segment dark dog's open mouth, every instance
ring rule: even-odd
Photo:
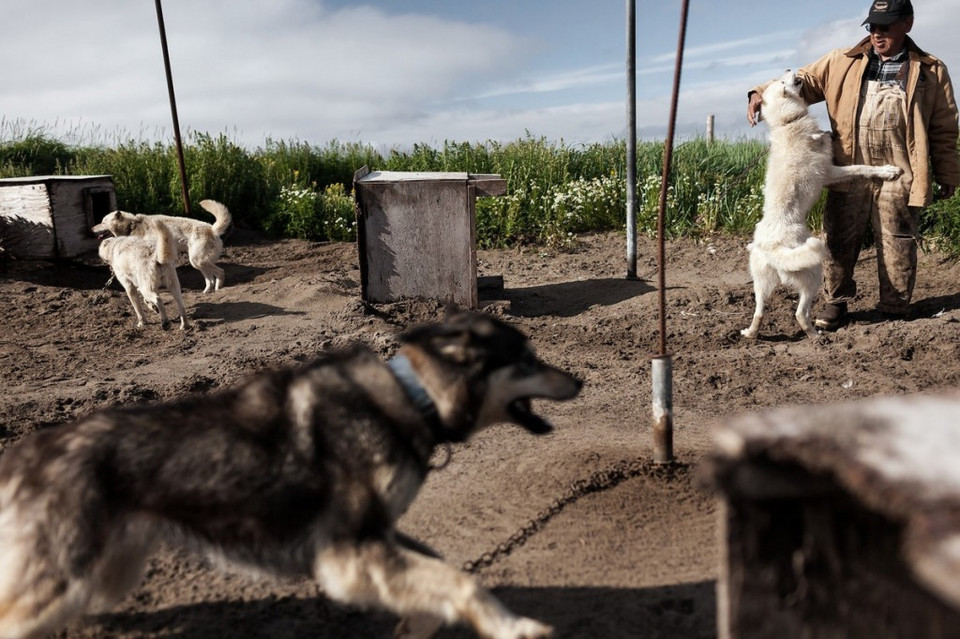
[[[509,404],[508,409],[510,416],[515,422],[534,434],[545,434],[553,431],[553,426],[547,421],[533,413],[532,408],[532,403],[530,398],[522,398],[516,400]]]

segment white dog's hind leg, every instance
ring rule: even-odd
[[[750,327],[741,330],[741,335],[748,338],[753,339],[757,337],[760,325],[762,321],[765,302],[765,295],[759,292],[755,291],[755,297],[756,303],[755,310]]]
[[[821,286],[823,278],[821,264],[796,275],[789,283],[795,286],[799,292],[799,299],[796,314],[797,321],[808,337],[815,338],[821,334],[814,327],[811,317],[811,308]]]
[[[751,255],[751,271],[753,278],[755,301],[755,309],[751,325],[745,329],[741,330],[741,335],[748,338],[753,339],[757,337],[762,320],[766,301],[775,289],[779,281],[776,271],[760,259]]]
[[[211,263],[206,263],[200,269],[206,283],[206,285],[203,292],[207,293],[213,290],[220,290],[224,282],[224,273],[223,269]]]
[[[314,573],[326,594],[335,600],[356,604],[379,605],[400,615],[412,617],[410,625],[401,624],[400,632],[411,629],[420,633],[403,635],[407,639],[424,639],[437,628],[435,623],[430,623],[429,618],[441,619],[447,623],[467,622],[479,635],[488,639],[541,639],[552,635],[552,628],[534,620],[513,614],[471,577],[437,559],[383,542],[366,542],[361,545],[339,544],[323,549],[315,561]]]
[[[213,271],[215,282],[215,289],[219,291],[225,282],[225,275],[223,269],[215,265],[211,265],[211,268]]]
[[[132,287],[125,287],[125,291],[133,307],[137,321],[137,327],[144,327],[144,313],[139,292],[131,286]]]
[[[173,297],[179,313],[180,321],[180,329],[183,330],[189,325],[186,312],[182,298],[182,291],[176,271],[172,269],[172,272],[165,283],[167,288]]]
[[[818,337],[820,333],[815,329],[811,320],[811,309],[813,301],[815,297],[815,293],[811,295],[807,290],[801,289],[796,315],[796,319],[808,337],[814,338]]]
[[[169,321],[162,303],[155,291],[148,293],[144,293],[144,298],[146,302],[154,306],[160,317],[162,327],[166,329],[168,327]]]

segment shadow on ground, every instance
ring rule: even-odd
[[[614,278],[582,280],[522,288],[507,288],[497,291],[485,292],[481,297],[482,301],[501,300],[510,301],[510,314],[521,317],[532,317],[547,315],[568,317],[577,315],[593,306],[610,306],[656,290],[651,284],[645,281]]]
[[[629,589],[596,587],[566,588],[502,588],[494,590],[498,598],[512,611],[552,624],[557,638],[653,639],[662,638],[706,639],[716,637],[714,581],[660,587]],[[323,598],[273,597],[250,601],[226,601],[177,606],[154,612],[108,614],[92,618],[83,631],[97,633],[201,639],[230,636],[281,639],[293,637],[389,637],[398,620],[391,614],[336,605]],[[476,636],[466,627],[446,628],[434,636],[438,639],[466,639]],[[709,602],[705,609],[698,609],[696,602]]]

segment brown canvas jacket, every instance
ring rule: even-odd
[[[914,177],[908,205],[913,206],[927,206],[932,200],[931,169],[934,182],[944,185],[960,185],[960,158],[956,147],[960,133],[957,105],[947,68],[938,58],[923,51],[908,37],[906,41],[909,60],[907,95],[908,112],[906,137],[912,172]],[[837,134],[834,144],[834,160],[839,165],[852,164],[857,143],[855,137],[859,97],[862,80],[867,68],[870,43],[868,37],[852,48],[833,50],[814,62],[797,70],[803,81],[802,94],[809,104],[825,101],[832,129]],[[762,91],[765,85],[750,90]]]

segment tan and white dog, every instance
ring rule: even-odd
[[[99,247],[99,255],[111,268],[114,275],[123,287],[134,309],[138,327],[144,326],[144,315],[141,297],[158,312],[163,328],[167,327],[168,319],[159,295],[160,289],[166,289],[173,297],[179,313],[181,330],[188,326],[179,280],[176,270],[177,258],[176,244],[172,233],[164,223],[154,219],[148,219],[141,227],[147,233],[144,237],[118,236],[103,239]]]
[[[550,432],[552,425],[533,411],[531,399],[569,400],[580,392],[581,381],[538,358],[523,333],[491,316],[457,312],[442,323],[408,329],[398,354],[386,363],[363,345],[329,353],[303,366],[263,372],[230,389],[166,402],[100,411],[25,439],[0,457],[0,638],[19,639],[49,635],[89,611],[106,611],[139,583],[151,552],[164,541],[206,551],[217,563],[252,569],[262,575],[314,579],[328,597],[349,604],[386,608],[403,617],[396,636],[406,639],[427,639],[444,624],[467,623],[484,639],[542,639],[552,634],[548,625],[513,613],[470,576],[441,561],[429,548],[395,528],[427,477],[435,448],[466,439],[496,422],[511,422],[536,435]]]
[[[807,225],[807,215],[825,186],[855,178],[897,179],[903,171],[893,165],[875,166],[860,165],[838,166],[833,163],[831,132],[821,130],[815,117],[809,114],[808,106],[800,94],[802,80],[788,69],[782,77],[767,86],[762,95],[761,113],[770,130],[770,146],[765,178],[763,215],[755,230],[752,243],[748,245],[756,305],[751,325],[740,333],[749,338],[757,338],[766,301],[780,282],[800,292],[796,318],[804,332],[811,337],[819,335],[810,319],[811,306],[822,284],[823,261],[828,255],[823,240],[812,236]]]
[[[105,216],[100,224],[93,227],[93,233],[102,233],[109,232],[116,236],[131,236],[144,237],[152,232],[144,221],[151,219],[161,221],[170,229],[177,243],[177,248],[180,253],[186,253],[190,264],[202,273],[205,280],[204,292],[220,289],[224,282],[224,271],[216,263],[223,251],[222,236],[230,226],[233,218],[226,206],[216,201],[207,199],[199,202],[200,206],[212,214],[216,220],[213,224],[185,217],[161,215],[147,215],[116,211]]]

